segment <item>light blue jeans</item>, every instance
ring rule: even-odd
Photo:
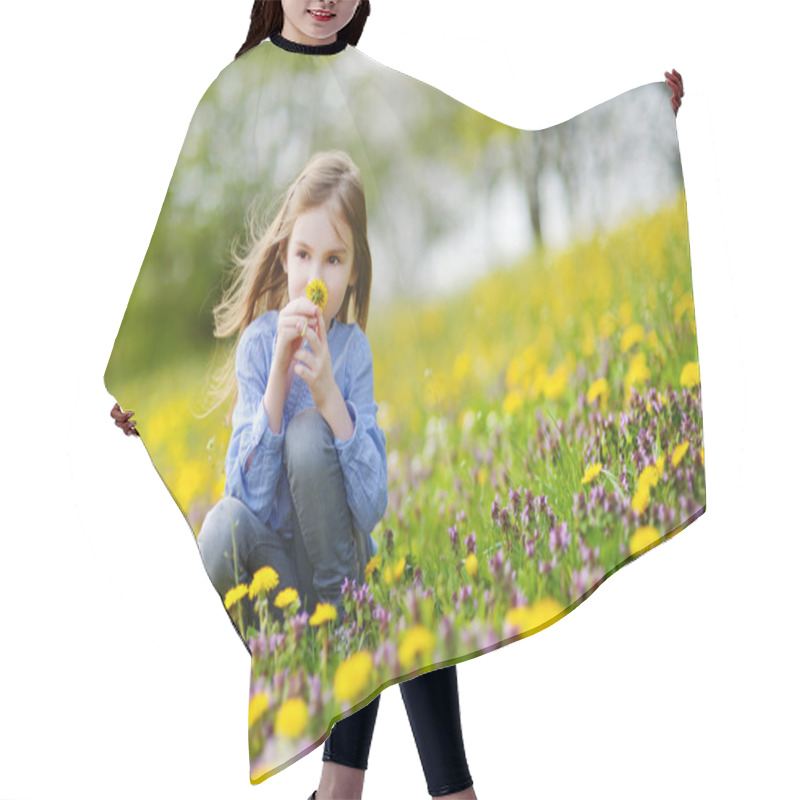
[[[343,620],[341,588],[345,576],[360,583],[364,580],[366,545],[356,531],[347,501],[343,475],[331,427],[313,405],[295,414],[288,424],[283,444],[283,458],[291,494],[293,536],[287,544],[279,533],[260,521],[243,502],[232,496],[224,496],[207,514],[197,539],[204,566],[214,586],[223,599],[228,590],[240,583],[249,583],[258,569],[269,564],[278,573],[280,585],[269,594],[269,613],[283,620],[283,613],[273,605],[273,598],[285,587],[297,589],[303,609],[312,614],[318,602],[332,603],[337,609],[337,624]],[[254,603],[245,596],[243,602],[245,633],[249,624],[257,624]],[[233,542],[235,538],[236,564],[233,559]]]

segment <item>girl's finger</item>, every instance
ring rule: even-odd
[[[318,351],[318,347],[320,343],[319,337],[316,330],[311,327],[309,327],[306,335],[313,352],[315,355]]]

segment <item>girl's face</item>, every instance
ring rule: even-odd
[[[288,40],[307,45],[321,45],[335,42],[338,33],[354,16],[360,0],[281,0],[284,19],[282,34]]]
[[[327,288],[327,300],[323,314],[326,330],[330,330],[331,321],[340,310],[348,286],[356,285],[357,275],[353,269],[354,259],[354,249],[352,232],[349,225],[338,213],[331,201],[301,213],[296,219],[286,247],[283,267],[288,277],[289,300],[304,297],[307,284],[315,278],[322,280]]]

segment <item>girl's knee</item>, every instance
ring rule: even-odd
[[[295,457],[308,454],[316,459],[320,444],[332,439],[332,431],[328,423],[315,406],[310,406],[296,413],[289,422],[285,435],[284,446],[286,454]]]
[[[212,580],[215,585],[225,583],[230,569],[228,562],[231,549],[231,540],[242,516],[241,509],[244,505],[234,497],[225,496],[216,503],[206,515],[197,538],[197,542],[204,565]]]

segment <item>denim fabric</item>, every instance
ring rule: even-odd
[[[368,549],[366,537],[355,529],[347,501],[344,477],[330,426],[313,406],[295,414],[285,432],[282,457],[290,489],[292,532],[287,539],[264,523],[240,500],[231,496],[223,497],[207,514],[198,536],[198,544],[204,565],[214,586],[223,599],[229,589],[240,583],[249,583],[257,570],[266,565],[272,566],[279,575],[279,586],[269,595],[271,612],[282,619],[282,611],[274,607],[272,600],[281,589],[291,586],[297,590],[304,607],[311,614],[319,601],[336,605],[339,620],[343,615],[341,586],[345,577],[355,581],[363,581]],[[245,613],[245,631],[248,623],[256,623],[253,602],[246,597],[242,601]]]
[[[263,401],[276,344],[278,311],[270,310],[256,318],[245,330],[237,347],[235,362],[238,396],[232,419],[232,432],[226,456],[226,494],[240,499],[261,522],[289,540],[293,529],[291,494],[283,458],[284,444],[288,423],[301,409],[316,408],[306,381],[289,370],[291,383],[284,404],[280,433],[272,431]],[[378,407],[374,397],[372,356],[368,339],[357,323],[346,324],[333,320],[327,339],[335,382],[344,400],[354,426],[354,433],[346,441],[333,437],[331,441],[342,468],[346,496],[355,526],[368,546],[369,558],[379,549],[371,532],[384,515],[388,502],[386,439],[376,420]]]
[[[466,757],[461,726],[456,667],[452,666],[430,671],[399,684],[425,776],[429,794],[434,797],[453,793],[469,788],[473,784]],[[374,700],[356,712],[334,724],[331,734],[325,742],[322,759],[366,771],[381,694]]]

